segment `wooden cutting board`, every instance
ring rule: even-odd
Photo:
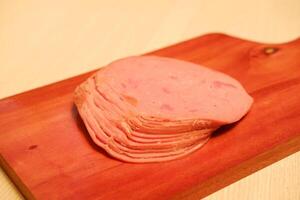
[[[266,45],[239,39],[220,34],[210,34],[153,52],[148,54],[172,57],[197,63],[219,70],[228,74],[239,80],[254,98],[255,102],[249,114],[238,123],[221,128],[203,148],[192,154],[182,159],[170,162],[150,164],[131,164],[121,162],[110,157],[102,150],[92,143],[72,101],[72,94],[76,86],[85,80],[92,72],[1,100],[0,105],[0,143],[1,165],[26,197],[30,199],[146,199],[199,199],[280,159],[300,150],[300,40],[278,45]]]

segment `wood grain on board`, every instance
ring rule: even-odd
[[[32,199],[183,199],[199,199],[219,189],[300,149],[300,39],[289,43],[274,45],[260,44],[235,38],[221,34],[209,34],[156,51],[149,54],[171,57],[202,64],[226,73],[239,80],[254,99],[254,103],[250,113],[238,123],[224,127],[217,131],[209,142],[200,150],[182,159],[169,162],[149,164],[133,164],[121,162],[110,157],[91,141],[74,105],[72,100],[74,88],[94,72],[85,74],[24,93],[0,100],[0,145],[1,165],[26,197]]]

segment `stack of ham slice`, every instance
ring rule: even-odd
[[[122,59],[114,62],[101,69],[78,87],[75,92],[75,103],[93,141],[108,152],[112,156],[124,161],[141,163],[173,160],[184,156],[198,149],[207,142],[212,132],[223,125],[238,121],[247,113],[253,101],[238,81],[222,73],[189,62],[156,56],[138,56]]]

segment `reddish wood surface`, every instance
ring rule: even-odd
[[[111,158],[92,142],[72,102],[72,93],[75,87],[87,78],[91,73],[82,75],[28,92],[4,99],[0,101],[0,142],[1,164],[26,197],[40,199],[182,199],[199,199],[231,183],[300,149],[300,40],[278,45],[270,45],[260,44],[239,39],[220,34],[210,34],[150,53],[157,55],[172,57],[199,63],[224,72],[234,77],[240,81],[255,99],[254,104],[249,114],[239,123],[225,127],[216,132],[207,145],[198,151],[182,159],[170,162],[151,164],[134,164],[124,163]]]

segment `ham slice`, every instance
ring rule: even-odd
[[[207,142],[212,132],[223,125],[235,122],[241,119],[249,110],[253,101],[239,82],[225,74],[189,62],[168,58],[152,56],[138,56],[122,59],[114,62],[101,69],[77,88],[74,97],[75,103],[93,141],[114,157],[127,162],[160,162],[180,158],[198,149]]]

